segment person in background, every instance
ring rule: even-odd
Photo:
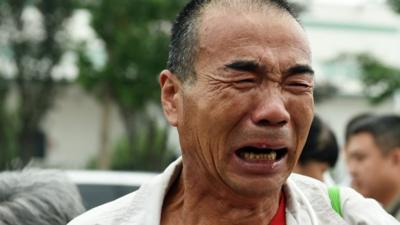
[[[367,112],[363,112],[365,113],[358,114],[351,118],[347,123],[345,129],[345,143],[348,143],[351,133],[350,133],[354,124],[357,124],[357,122],[365,119],[368,118],[375,116],[374,114]]]
[[[71,219],[84,212],[84,208],[82,204],[80,195],[75,185],[70,182],[65,174],[59,171],[52,170],[30,169],[26,169],[19,171],[5,171],[0,173],[0,225],[66,225]]]
[[[315,115],[313,120],[311,126],[305,145],[298,161],[295,167],[293,172],[315,178],[329,185],[333,185],[334,183],[331,177],[327,174],[328,170],[334,167],[338,159],[339,149],[336,137],[332,130],[316,115]]]
[[[327,188],[323,183],[304,176],[290,175],[304,146],[314,114],[313,92],[314,78],[311,63],[311,50],[303,29],[286,0],[191,0],[181,12],[172,27],[172,35],[167,68],[160,73],[161,101],[167,121],[178,130],[182,157],[174,162],[161,174],[135,192],[89,211],[71,221],[69,225],[265,225],[336,225],[340,224],[389,225],[398,224],[395,219],[386,213],[376,201],[366,199],[350,188],[343,188],[340,192],[343,217],[339,216],[331,206]]]
[[[388,212],[400,221],[400,116],[396,115],[382,115],[372,116],[373,115],[357,120],[349,129],[348,138],[345,149],[347,165],[352,179],[352,187],[367,197],[373,198],[380,202]]]

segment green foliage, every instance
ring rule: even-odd
[[[168,135],[168,128],[165,126],[161,127],[153,120],[149,119],[145,119],[141,125],[140,132],[136,132],[135,142],[134,146],[130,146],[128,141],[125,137],[117,144],[116,148],[113,152],[112,156],[111,169],[116,170],[130,170],[153,171],[161,171],[171,162],[177,157],[174,150],[167,147]]]
[[[10,169],[13,163],[14,162],[19,159],[17,152],[16,143],[17,145],[16,139],[15,118],[3,111],[4,112],[0,112],[0,166],[0,170]]]
[[[400,13],[400,0],[388,0],[388,2],[393,9],[396,13]]]
[[[182,5],[182,1],[172,0],[167,1],[163,0],[120,0],[116,5],[114,1],[106,0],[100,0],[88,5],[88,8],[92,15],[92,25],[98,36],[105,44],[105,49],[107,62],[100,70],[93,64],[88,56],[81,54],[80,61],[80,73],[79,80],[82,85],[89,90],[94,90],[101,97],[103,92],[110,92],[113,98],[119,106],[130,109],[141,110],[149,100],[154,100],[159,98],[159,89],[157,80],[158,74],[164,67],[167,57],[167,51],[169,39],[168,33],[170,24],[167,22],[172,20],[180,6]]]
[[[360,63],[361,79],[364,85],[364,89],[372,103],[379,103],[383,101],[389,97],[394,95],[398,91],[400,90],[400,69],[387,65],[383,63],[377,59],[369,55],[365,54],[357,55],[358,62]]]
[[[167,56],[171,22],[186,0],[120,0],[117,4],[110,0],[99,0],[90,2],[86,6],[92,16],[91,25],[99,38],[105,45],[104,53],[106,60],[105,65],[96,65],[92,54],[85,49],[85,43],[80,50],[79,59],[80,74],[77,81],[86,89],[98,97],[101,103],[106,105],[105,98],[109,97],[117,106],[125,124],[126,136],[125,144],[121,143],[119,149],[127,149],[118,151],[121,156],[121,162],[116,164],[114,159],[113,168],[126,167],[142,164],[141,168],[147,169],[145,165],[153,165],[161,157],[160,165],[164,165],[164,159],[161,151],[166,148],[166,142],[162,141],[157,144],[158,150],[152,147],[153,143],[139,135],[137,129],[137,115],[144,111],[149,102],[159,101],[160,91],[158,81],[158,74],[165,67]],[[137,162],[132,164],[122,161],[128,158],[122,154],[128,154]],[[154,132],[154,128],[150,127],[148,132]],[[107,123],[105,118],[102,122]],[[161,155],[156,157],[156,153]],[[104,149],[103,145],[99,148]]]
[[[377,59],[372,56],[365,54],[361,54],[357,56],[357,58],[360,64],[361,72],[361,78],[365,88],[364,89],[369,98],[372,103],[379,103],[392,96],[400,90],[400,69],[392,66],[386,65]],[[396,13],[400,13],[400,0],[387,0],[388,3]]]
[[[5,108],[6,99],[8,92],[8,85],[9,81],[0,77],[0,171],[9,168],[12,161],[16,159],[17,157],[15,145],[15,126],[14,119]]]
[[[0,77],[7,75],[9,81],[7,87],[15,89],[16,97],[16,109],[11,113],[15,118],[15,147],[19,157],[21,157],[23,163],[27,163],[33,155],[35,135],[39,129],[40,125],[46,114],[52,107],[58,92],[57,82],[52,76],[53,69],[59,64],[66,49],[66,40],[65,23],[71,14],[74,8],[74,0],[69,1],[61,0],[2,0],[0,3],[0,32],[3,38],[0,46],[8,54],[0,54],[1,59],[10,62],[16,66],[15,73],[7,72],[0,68]],[[0,124],[8,123],[9,118],[5,115],[1,120]],[[3,132],[0,135],[5,135],[9,137],[8,133]],[[3,152],[7,146],[1,146]],[[6,106],[2,105],[0,107],[3,108]]]
[[[330,83],[320,83],[322,84],[317,84],[314,89],[314,99],[315,103],[319,103],[330,98],[334,96],[338,93],[338,88],[332,84]]]

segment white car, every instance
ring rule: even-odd
[[[142,172],[132,172],[110,171],[82,170],[71,170],[65,171],[67,175],[77,186],[81,195],[85,208],[88,210],[101,204],[111,201],[129,193],[139,188],[141,184],[145,183],[156,175],[158,173]]]

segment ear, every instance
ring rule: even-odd
[[[178,99],[180,88],[181,83],[177,77],[171,71],[167,70],[164,70],[160,73],[159,80],[161,88],[161,102],[163,109],[163,111],[168,121],[171,125],[176,127],[178,122]]]
[[[399,168],[400,168],[400,148],[396,148],[395,150],[394,148],[390,154],[391,160],[393,164]]]

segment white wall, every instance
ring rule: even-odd
[[[91,96],[86,93],[77,86],[69,86],[57,101],[54,109],[49,114],[43,126],[48,136],[49,143],[48,150],[48,156],[45,161],[46,165],[50,166],[74,168],[82,168],[87,165],[87,161],[96,155],[99,148],[101,109],[97,101]],[[124,128],[117,111],[114,106],[111,113],[110,147],[123,135]]]

